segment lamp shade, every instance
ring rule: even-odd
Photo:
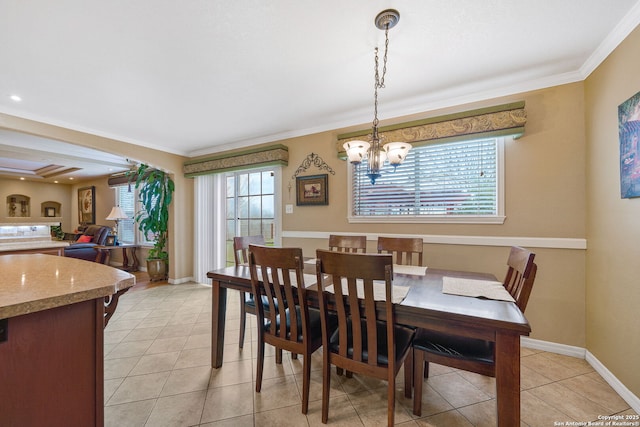
[[[394,167],[402,163],[405,159],[409,151],[412,147],[410,144],[402,142],[391,142],[384,145],[384,149],[387,155],[387,158],[390,164],[394,166]]]
[[[112,208],[111,212],[109,214],[106,218],[106,220],[114,220],[127,219],[128,217],[122,210],[119,206],[117,206]]]
[[[344,142],[343,146],[345,149],[349,162],[353,164],[360,164],[365,157],[370,146],[370,143],[365,141],[353,140],[353,141]]]

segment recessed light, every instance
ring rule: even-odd
[[[10,95],[10,99],[16,102],[18,102],[22,101],[22,98],[20,96],[13,94],[14,95]]]
[[[59,182],[56,180],[53,182],[57,184]]]
[[[25,180],[25,178],[24,177],[20,177],[20,180]]]

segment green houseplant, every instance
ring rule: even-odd
[[[139,201],[143,207],[134,216],[139,229],[144,235],[154,239],[154,247],[149,250],[147,258],[147,271],[152,281],[166,279],[168,272],[168,254],[167,249],[169,213],[168,208],[172,201],[175,188],[174,182],[166,172],[150,168],[145,164],[141,164],[135,171],[131,172],[130,182],[135,179],[135,187],[139,193]]]

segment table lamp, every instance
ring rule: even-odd
[[[124,219],[128,219],[128,217],[122,210],[119,206],[117,206],[112,208],[111,212],[109,214],[106,218],[106,220],[111,220],[115,221],[115,227],[113,228],[114,246],[118,244],[117,238],[118,230],[118,220]]]

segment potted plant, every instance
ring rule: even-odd
[[[154,247],[149,250],[147,258],[147,270],[151,281],[166,279],[168,274],[168,257],[167,246],[169,213],[168,208],[172,201],[175,188],[174,182],[166,172],[150,168],[145,164],[141,164],[135,171],[131,172],[130,182],[135,178],[135,187],[139,192],[139,200],[143,208],[136,213],[135,218],[139,229],[144,235],[154,239]]]
[[[63,240],[65,234],[60,225],[53,225],[49,227],[51,231],[51,236],[57,240]]]

